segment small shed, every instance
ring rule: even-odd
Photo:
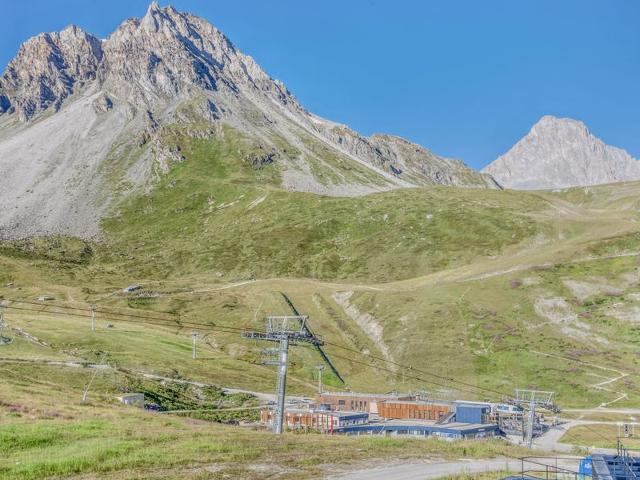
[[[143,393],[129,393],[124,395],[117,397],[120,402],[126,405],[134,406],[140,408],[144,408],[145,397]]]

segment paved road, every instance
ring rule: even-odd
[[[534,448],[549,452],[554,451],[567,453],[572,451],[573,445],[562,443],[560,443],[560,440],[569,429],[578,424],[578,422],[571,421],[566,423],[565,423],[549,428],[549,430],[539,437],[534,438],[533,445]]]
[[[500,459],[477,460],[462,459],[455,461],[430,462],[424,461],[414,461],[402,464],[361,470],[330,476],[329,480],[416,480],[435,479],[453,475],[459,475],[467,473],[479,473],[483,472],[517,470],[519,469],[519,461],[511,459],[499,458]]]

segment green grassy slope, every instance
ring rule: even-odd
[[[290,277],[384,281],[409,278],[467,262],[477,256],[498,254],[504,247],[536,235],[543,228],[525,214],[544,208],[545,202],[539,197],[492,191],[437,188],[404,190],[358,198],[337,198],[281,191],[272,186],[278,173],[275,163],[256,169],[243,160],[247,156],[238,145],[243,145],[234,132],[228,129],[223,137],[206,140],[181,140],[181,150],[186,160],[165,176],[151,194],[136,197],[121,207],[118,213],[104,222],[108,244],[98,249],[98,264],[121,269],[128,275],[146,278],[161,278],[209,271],[230,280],[251,278]]]
[[[167,143],[181,151],[186,161],[174,166],[152,192],[131,197],[104,222],[105,242],[96,245],[65,238],[36,239],[2,245],[0,280],[15,283],[14,288],[0,288],[0,295],[32,299],[47,292],[61,301],[81,305],[96,301],[107,306],[171,312],[195,323],[261,328],[261,315],[288,312],[277,292],[286,291],[302,311],[311,315],[313,326],[331,342],[373,354],[505,393],[524,385],[551,388],[563,374],[572,373],[575,381],[557,386],[563,400],[582,404],[608,401],[613,393],[588,387],[592,370],[552,369],[553,359],[528,350],[559,354],[587,351],[595,359],[612,340],[621,339],[620,358],[608,358],[612,366],[626,362],[635,341],[633,326],[611,321],[604,311],[569,326],[547,320],[536,305],[558,297],[572,303],[572,294],[562,282],[566,276],[587,277],[609,271],[616,276],[633,271],[633,257],[570,265],[574,258],[628,253],[637,243],[632,208],[639,189],[631,183],[623,189],[600,187],[593,194],[582,188],[554,194],[442,188],[400,190],[357,198],[334,198],[278,190],[279,168],[277,164],[254,165],[255,147],[229,128],[217,137],[193,139],[176,127],[167,129]],[[116,330],[89,338],[52,318],[50,324],[17,315],[35,333],[89,357],[96,351],[120,350],[113,358],[125,366],[165,372],[188,355],[188,329],[158,333],[151,326],[135,341]],[[273,372],[259,365],[259,348],[230,333],[216,333],[215,371],[190,365],[178,368],[180,374],[231,386],[270,388]],[[454,387],[404,379],[400,373],[384,372],[338,358],[337,362],[354,388],[369,386],[372,378],[385,378],[379,389],[421,387],[445,396],[469,394]],[[311,386],[317,355],[301,349],[291,373],[300,391]],[[150,294],[147,299],[112,294],[126,284],[140,282]],[[583,316],[588,307],[570,303],[561,314]],[[575,333],[586,325],[602,337],[593,348],[593,336]],[[585,195],[595,196],[585,208]],[[633,296],[634,283],[624,287]],[[228,283],[241,282],[237,287],[225,288]],[[488,392],[473,390],[479,398]],[[340,386],[330,375],[328,382]]]
[[[54,391],[46,398],[31,398],[26,405],[18,401],[0,406],[0,480],[29,480],[45,478],[166,479],[273,479],[322,478],[326,472],[337,472],[356,462],[383,462],[430,457],[437,459],[478,458],[525,455],[527,450],[498,441],[452,443],[443,441],[390,438],[356,438],[337,436],[287,434],[277,437],[266,432],[221,425],[198,420],[140,412],[135,409],[105,404],[103,398],[84,405],[72,402]],[[6,393],[5,385],[0,385],[0,396]]]
[[[6,380],[0,391],[0,411],[20,427],[21,417],[11,417],[13,403],[47,411],[47,391],[59,392],[58,401],[88,421],[102,413],[75,405],[92,371],[43,363],[47,361],[95,362],[104,356],[117,373],[98,376],[92,392],[104,403],[128,388],[122,371],[136,378],[135,388],[156,391],[159,383],[139,377],[143,373],[266,392],[273,390],[275,372],[259,364],[262,344],[242,339],[238,331],[214,331],[221,327],[260,329],[263,315],[290,313],[279,292],[288,294],[301,312],[310,315],[311,326],[329,343],[326,348],[353,390],[428,390],[435,398],[500,398],[518,388],[555,389],[560,405],[582,407],[632,407],[639,401],[637,346],[640,341],[640,277],[636,255],[640,250],[640,228],[636,206],[640,196],[638,183],[561,192],[519,192],[440,188],[400,190],[357,198],[336,198],[282,191],[276,187],[281,172],[278,164],[255,164],[250,161],[255,148],[229,129],[221,137],[194,139],[174,130],[166,140],[179,148],[186,159],[161,178],[155,190],[129,198],[104,223],[105,241],[92,244],[69,238],[32,239],[0,245],[0,297],[33,300],[42,294],[53,295],[55,304],[87,309],[90,303],[127,314],[154,315],[169,319],[165,327],[98,318],[98,332],[90,332],[88,317],[75,317],[53,307],[24,306],[32,311],[7,309],[7,323],[47,342],[45,347],[11,332],[15,343],[0,348],[0,364]],[[117,466],[107,458],[90,460],[91,466],[52,467],[51,474],[175,467],[143,459],[136,465],[135,442],[116,455],[127,460]],[[315,367],[321,360],[314,350],[297,346],[292,353],[290,388],[293,393],[313,394]],[[15,451],[0,467],[20,478],[38,478],[47,466],[24,466],[26,474],[13,464],[30,454],[28,446]],[[176,462],[184,466],[192,463],[184,437],[192,424],[181,424],[171,438],[178,439]],[[197,361],[189,359],[192,322],[208,335]],[[123,285],[142,283],[144,294],[122,294]],[[326,380],[331,389],[346,388],[328,373]],[[101,429],[106,439],[120,438],[123,432]],[[136,430],[148,420],[137,417],[128,428]],[[232,451],[223,455],[229,462],[241,462]],[[38,416],[35,430],[49,421]],[[48,446],[36,458],[47,458]]]

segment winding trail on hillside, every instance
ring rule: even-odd
[[[616,391],[606,386],[612,384],[629,376],[630,374],[613,368],[588,362],[580,361],[580,364],[601,370],[613,372],[617,375],[613,377],[606,377],[604,381],[588,385],[586,386],[589,388],[603,391],[615,394],[617,397],[610,401],[602,403],[595,408],[603,408],[618,402],[629,398],[627,393],[623,391]],[[561,356],[548,353],[531,350],[531,353],[538,355],[567,361],[567,358]]]

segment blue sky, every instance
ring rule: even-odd
[[[476,168],[484,166],[515,143],[545,113],[582,119],[603,141],[626,149],[640,159],[640,1],[636,0],[276,0],[160,0],[161,6],[171,3],[177,8],[202,16],[224,31],[240,49],[254,57],[273,77],[281,79],[308,109],[323,116],[349,125],[364,134],[379,132],[397,134],[428,147],[438,154],[460,158]],[[1,0],[0,63],[2,70],[15,54],[21,42],[42,31],[56,31],[72,22],[104,38],[126,17],[144,15],[147,0],[121,0],[99,1],[77,0]]]

